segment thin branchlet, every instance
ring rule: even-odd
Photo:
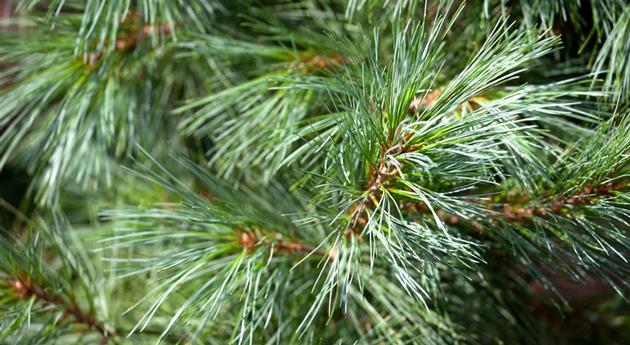
[[[62,310],[65,315],[72,316],[76,322],[85,326],[87,330],[94,331],[100,334],[101,337],[100,344],[105,344],[108,339],[117,335],[116,331],[97,321],[93,313],[84,311],[75,300],[65,298],[60,295],[51,293],[45,288],[31,279],[26,273],[20,273],[14,276],[8,275],[13,279],[2,283],[7,286],[21,299],[28,299],[33,298],[46,304],[54,305]]]
[[[262,244],[268,247],[271,254],[300,255],[304,256],[309,255],[324,256],[322,257],[330,256],[330,254],[319,248],[310,247],[297,240],[285,240],[280,233],[273,231],[269,231],[260,227],[256,227],[255,229],[249,230],[239,229],[240,236],[238,243],[246,252],[251,253],[258,245]]]
[[[537,217],[545,219],[552,215],[558,215],[571,218],[573,213],[572,208],[594,204],[603,199],[613,197],[618,193],[623,193],[627,191],[630,184],[626,182],[608,182],[595,187],[587,187],[569,196],[559,197],[540,198],[536,201],[532,201],[533,197],[526,193],[518,193],[515,189],[504,195],[493,199],[483,198],[466,198],[467,201],[481,205],[487,211],[485,215],[486,219],[464,219],[456,215],[450,214],[441,209],[436,210],[441,220],[450,225],[464,224],[473,226],[483,232],[484,226],[480,224],[489,220],[490,222],[503,221],[509,223],[516,223],[529,224]],[[423,203],[408,201],[402,203],[402,207],[410,212],[414,211],[423,214],[431,214],[429,208]]]
[[[377,205],[381,196],[381,188],[400,173],[400,167],[394,166],[393,162],[399,154],[403,154],[412,150],[417,147],[412,148],[405,145],[411,134],[407,134],[402,137],[400,141],[392,145],[381,145],[378,162],[378,166],[371,166],[368,175],[368,180],[366,186],[365,197],[361,200],[353,204],[348,214],[351,218],[348,228],[345,233],[345,236],[358,235],[360,239],[361,227],[365,226],[367,222],[367,213],[370,205]]]

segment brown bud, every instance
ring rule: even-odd
[[[256,239],[255,235],[247,231],[243,231],[242,233],[241,231],[241,236],[239,242],[240,245],[250,253],[253,249],[256,243]]]
[[[127,41],[123,38],[119,38],[118,40],[117,38],[115,45],[116,49],[121,50],[125,49],[127,46]]]
[[[11,288],[17,293],[20,298],[25,298],[29,296],[30,294],[30,288],[23,282],[19,280],[15,280],[12,285]]]

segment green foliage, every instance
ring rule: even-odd
[[[612,97],[623,104],[627,104],[630,99],[630,69],[628,66],[628,59],[630,47],[630,8],[628,6],[610,31],[607,38],[598,55],[593,68],[595,72],[605,75],[605,90],[611,93]]]
[[[3,92],[3,106],[0,114],[4,128],[1,139],[1,167],[11,161],[24,165],[35,178],[36,198],[48,204],[55,203],[59,196],[60,186],[69,181],[82,184],[84,188],[99,182],[111,185],[112,158],[125,157],[134,141],[149,146],[155,145],[162,138],[171,136],[169,128],[171,121],[167,113],[158,111],[168,107],[172,97],[179,94],[181,87],[187,83],[172,78],[173,73],[185,75],[194,71],[195,67],[175,65],[172,60],[173,50],[166,47],[153,51],[149,46],[137,47],[128,53],[127,48],[107,54],[98,50],[85,59],[74,55],[76,26],[70,21],[63,23],[58,21],[53,32],[42,23],[26,30],[9,35],[3,42],[2,63],[15,64],[3,73],[3,81],[9,85]]]
[[[629,13],[625,1],[488,1],[464,4],[454,1],[163,1],[22,1],[21,27],[2,40],[2,108],[0,112],[0,169],[25,169],[31,184],[20,205],[1,204],[15,216],[0,237],[0,344],[226,344],[502,344],[623,343],[630,275],[630,131],[628,57]],[[598,315],[606,332],[588,337],[561,334],[551,315],[562,312],[568,315]],[[563,282],[597,282],[602,302],[581,311]]]

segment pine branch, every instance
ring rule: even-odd
[[[37,300],[41,301],[46,304],[52,305],[61,309],[65,315],[70,315],[74,318],[76,322],[85,326],[86,330],[92,330],[98,332],[101,337],[99,344],[106,344],[109,338],[117,336],[116,331],[111,329],[103,324],[96,321],[93,313],[83,311],[78,305],[76,301],[64,299],[61,295],[50,294],[47,289],[37,284],[25,273],[18,273],[16,278],[9,272],[5,272],[12,281],[3,281],[2,285],[9,287],[16,293],[19,298],[27,300],[33,297]]]
[[[518,205],[505,204],[502,208],[502,214],[505,219],[509,221],[524,222],[529,222],[533,215],[544,218],[550,213],[558,215],[571,216],[569,209],[576,207],[593,204],[601,199],[613,196],[617,193],[627,192],[630,186],[629,182],[610,182],[594,187],[586,187],[570,196],[558,198],[553,198],[547,202],[530,206],[518,206],[532,197],[525,195],[521,195],[517,201]]]
[[[379,162],[378,166],[370,168],[369,177],[366,190],[367,196],[360,202],[355,203],[350,210],[349,214],[351,218],[350,226],[345,235],[351,235],[356,234],[360,236],[361,228],[367,224],[367,208],[373,205],[378,206],[378,201],[383,196],[381,191],[385,186],[389,180],[401,174],[402,165],[396,162],[397,156],[413,150],[419,148],[417,144],[415,147],[406,147],[406,142],[411,136],[411,132],[401,139],[401,141],[394,145],[387,145],[381,148]]]
[[[159,142],[162,135],[167,136],[168,130],[164,130],[167,109],[184,83],[165,77],[175,70],[193,70],[200,65],[189,64],[179,69],[170,58],[172,51],[165,47],[156,50],[147,42],[158,34],[155,30],[169,31],[170,27],[142,26],[149,34],[145,34],[133,23],[124,23],[127,33],[121,28],[119,34],[107,42],[118,42],[119,48],[115,48],[116,43],[101,47],[91,42],[88,53],[82,58],[76,56],[74,36],[77,24],[71,20],[60,21],[67,17],[61,16],[54,29],[48,28],[46,24],[35,21],[22,32],[12,33],[2,41],[2,62],[15,64],[1,76],[3,82],[10,83],[10,87],[2,90],[3,106],[0,112],[0,170],[10,163],[23,167],[34,177],[31,190],[38,202],[50,205],[58,203],[60,190],[71,181],[77,181],[86,189],[101,185],[111,185],[111,178],[116,168],[114,162],[128,154],[132,142]],[[138,78],[143,74],[149,74],[150,78]],[[164,72],[159,78],[153,71]],[[156,124],[150,130],[146,123]]]
[[[377,344],[558,343],[557,333],[535,308],[541,298],[568,303],[555,275],[579,282],[596,279],[614,288],[622,300],[630,287],[630,181],[630,122],[625,97],[627,0],[579,1],[482,1],[465,4],[450,0],[351,0],[251,1],[247,0],[133,1],[24,0],[21,5],[27,16],[19,21],[22,32],[12,33],[1,43],[3,107],[0,111],[0,167],[26,169],[42,211],[49,206],[69,211],[77,229],[56,214],[31,224],[20,240],[0,240],[0,338],[16,343],[92,342],[131,344],[175,343],[290,344],[343,343]],[[556,294],[540,294],[541,287]]]
[[[505,195],[492,198],[469,198],[465,200],[481,205],[487,212],[484,219],[467,219],[448,213],[441,209],[436,210],[444,222],[453,225],[465,223],[472,225],[479,230],[484,230],[479,220],[504,221],[512,223],[530,224],[536,217],[547,219],[550,215],[573,216],[571,210],[577,207],[595,204],[603,199],[611,198],[618,194],[628,192],[630,182],[610,182],[594,187],[587,187],[569,196],[563,197],[552,197],[547,200],[536,201],[531,205],[532,196],[512,189]],[[430,215],[430,211],[424,203],[412,202],[405,202],[402,208],[413,210],[421,214]]]

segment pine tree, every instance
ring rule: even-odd
[[[12,15],[2,19],[0,138],[1,199],[0,236],[0,344],[625,344],[630,342],[629,294],[630,271],[630,4],[625,0],[484,0],[464,2],[449,0],[141,0],[23,0],[12,4]]]

